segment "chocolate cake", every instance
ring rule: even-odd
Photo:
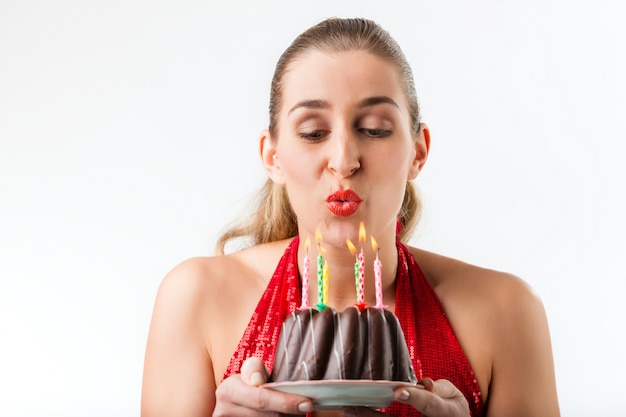
[[[283,323],[270,380],[274,382],[306,380],[383,380],[416,383],[416,377],[410,359],[404,336],[397,318],[391,311],[380,308],[368,307],[361,310],[355,307],[350,307],[340,313],[327,306],[321,311],[314,309],[307,309],[294,312]]]

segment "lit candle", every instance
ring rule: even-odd
[[[329,282],[329,271],[327,259],[326,255],[326,251],[323,247],[322,249],[322,253],[324,260],[322,271],[323,292],[323,296],[322,303],[326,306],[328,302]]]
[[[318,249],[317,264],[317,274],[318,296],[318,302],[316,305],[319,311],[323,310],[326,306],[323,299],[324,294],[323,271],[323,262],[322,249],[321,245],[322,239],[321,233],[318,228],[316,232],[316,241]]]
[[[349,249],[352,255],[355,256],[354,272],[355,280],[355,286],[357,298],[357,302],[358,304],[359,286],[359,265],[358,261],[357,250],[354,244],[348,239],[347,238],[346,242]]]
[[[364,243],[366,239],[366,235],[364,225],[361,221],[359,231],[359,242],[361,249],[358,258],[358,265],[359,263],[358,272],[359,272],[358,283],[357,306],[365,306],[364,293],[364,281],[365,277],[364,274],[365,269],[364,248]],[[358,307],[361,309],[363,307]]]
[[[376,241],[372,235],[371,239],[372,249],[376,254],[376,258],[374,262],[375,287],[376,297],[376,303],[375,308],[382,309],[388,307],[383,304],[382,281],[382,264],[379,258],[379,249]]]
[[[310,308],[308,303],[309,287],[309,277],[310,261],[308,253],[309,248],[311,243],[309,238],[307,237],[305,244],[306,253],[304,260],[304,268],[302,276],[302,294],[301,305],[300,310],[305,310]]]

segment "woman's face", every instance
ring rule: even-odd
[[[407,180],[414,179],[426,158],[428,144],[422,133],[418,135],[411,130],[411,121],[401,81],[395,66],[380,58],[363,50],[334,53],[311,51],[299,57],[291,63],[283,78],[281,108],[278,114],[278,136],[266,140],[264,158],[273,181],[285,185],[293,208],[297,216],[301,235],[313,237],[317,227],[321,230],[325,243],[345,246],[345,239],[357,240],[359,222],[363,221],[369,236],[395,236],[396,220],[403,198]]]

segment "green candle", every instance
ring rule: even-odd
[[[323,301],[324,290],[323,279],[323,258],[320,252],[317,257],[317,273],[318,295],[318,304],[324,304]]]
[[[324,250],[321,245],[322,241],[321,233],[318,228],[316,231],[316,242],[318,247],[317,266],[317,274],[318,296],[318,302],[316,305],[319,311],[322,311],[327,306],[324,302],[324,277],[323,270],[324,272],[323,252]]]

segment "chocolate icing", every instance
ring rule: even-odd
[[[284,320],[276,352],[273,370],[270,379],[275,382],[303,380],[358,379],[402,381],[416,383],[416,377],[411,363],[403,333],[397,318],[391,311],[369,307],[361,311],[354,306],[340,312],[328,307],[320,311],[313,309],[294,312]]]

